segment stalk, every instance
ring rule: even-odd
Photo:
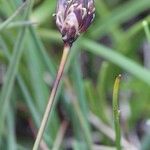
[[[119,86],[120,85],[121,75],[119,75],[116,79],[114,84],[113,95],[113,112],[114,122],[115,130],[115,134],[116,138],[115,136],[116,148],[117,150],[121,150],[122,149],[121,146],[121,139],[120,124],[120,113],[118,103]]]
[[[144,29],[148,42],[150,42],[150,30],[148,24],[149,23],[145,20],[144,19],[143,24]]]
[[[52,109],[52,107],[55,97],[59,84],[63,74],[65,65],[69,54],[70,49],[70,45],[68,44],[64,44],[64,48],[61,60],[57,74],[52,90],[51,94],[48,101],[47,107],[46,107],[44,115],[39,129],[38,132],[33,148],[33,150],[38,150],[38,148],[40,144],[40,142],[43,136],[44,131],[46,127],[47,121],[48,123],[48,118]]]

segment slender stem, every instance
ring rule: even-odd
[[[150,42],[150,30],[148,24],[149,23],[145,20],[143,21],[143,25],[145,32],[145,33],[147,37],[148,42]]]
[[[15,13],[11,16],[5,21],[1,24],[0,25],[0,31],[1,31],[5,28],[6,28],[9,23],[19,14],[20,14],[20,13],[26,5],[26,2],[25,2],[14,12]]]
[[[68,122],[67,121],[63,121],[58,132],[57,137],[56,135],[56,140],[54,142],[52,150],[59,150],[62,142],[64,138],[68,125]]]
[[[45,112],[42,120],[41,125],[38,132],[37,137],[34,144],[33,149],[34,150],[38,150],[39,145],[43,135],[48,119],[49,116],[51,111],[54,100],[58,87],[59,83],[64,71],[64,69],[67,59],[70,49],[70,45],[66,44],[65,43],[63,53],[59,67],[57,74],[52,90],[47,106],[45,110]]]
[[[120,74],[116,79],[114,84],[113,95],[113,113],[114,119],[115,133],[116,138],[115,139],[117,150],[121,150],[121,138],[120,127],[120,123],[119,123],[120,121],[119,116],[120,118],[120,113],[118,105],[118,98],[119,88],[121,76]]]

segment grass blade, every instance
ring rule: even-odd
[[[68,122],[67,121],[63,121],[61,126],[59,130],[55,141],[53,146],[52,150],[60,150],[60,147],[64,137],[66,131],[68,126]]]
[[[19,64],[23,51],[23,44],[25,36],[26,31],[26,27],[23,27],[20,32],[16,41],[13,52],[8,69],[6,73],[5,79],[4,82],[4,86],[3,84],[0,100],[0,111],[1,109],[0,118],[1,122],[0,123],[0,134],[2,133],[3,129],[4,122],[6,113],[9,105],[9,102],[15,79],[18,69]],[[28,5],[28,6],[24,14],[24,19],[27,19],[29,14],[30,14],[31,5]],[[31,2],[30,0],[29,2]]]
[[[36,46],[38,51],[42,57],[41,57],[43,60],[43,64],[44,62],[47,67],[53,78],[55,77],[56,72],[56,68],[54,68],[54,65],[52,64],[54,64],[51,59],[49,55],[48,57],[48,54],[47,54],[45,49],[43,45],[37,35],[35,31],[32,27],[29,27],[29,30],[34,43],[35,43]]]
[[[17,148],[17,146],[15,134],[15,122],[14,113],[11,107],[9,109],[9,114],[8,112],[7,118],[8,132],[8,150],[16,150]]]
[[[51,2],[48,0],[46,0],[42,2],[40,6],[39,4],[39,7],[38,7],[33,11],[31,16],[31,20],[34,21],[38,22],[40,24],[52,18],[52,13],[54,13],[54,9],[56,5],[56,1],[51,1]]]
[[[38,127],[40,126],[40,118],[41,118],[40,114],[37,110],[37,108],[36,108],[34,103],[33,103],[34,101],[26,84],[23,79],[23,78],[19,72],[17,75],[17,80],[21,90],[24,98],[25,100],[25,102],[29,110],[33,120],[37,128]],[[10,54],[7,47],[2,39],[0,37],[0,41],[2,45],[4,52],[5,56],[9,61],[11,57],[10,58]],[[52,143],[52,141],[51,137],[47,136],[47,134],[45,134],[44,137],[45,140],[48,141],[50,142],[48,143]]]
[[[33,105],[33,100],[24,81],[20,73],[18,73],[17,76],[17,80],[20,87],[22,91],[24,97],[26,101],[28,107],[32,115],[34,121],[37,126],[40,124],[40,118],[38,113],[36,109],[34,103]],[[0,38],[0,42],[2,46],[4,54],[8,61],[10,61],[11,57],[11,56],[6,45],[1,37]]]
[[[117,24],[123,23],[125,21],[129,19],[138,13],[139,13],[144,9],[149,8],[149,0],[142,0],[144,1],[138,0],[134,1],[130,0],[132,1],[127,2],[123,5],[120,7],[118,7],[110,13],[110,15],[101,20],[101,24],[100,25],[98,21],[97,27],[95,27],[93,26],[94,29],[92,30],[91,35],[94,39],[95,38],[99,37],[100,33],[108,32],[108,30],[109,30]]]
[[[119,75],[116,79],[114,84],[113,95],[113,115],[114,119],[115,133],[115,139],[117,150],[121,150],[121,146],[120,142],[121,140],[120,125],[120,113],[118,103],[119,86],[120,84],[121,75]]]
[[[33,96],[35,100],[35,104],[40,113],[42,113],[46,104],[46,101],[48,98],[49,91],[46,84],[45,83],[43,79],[43,74],[45,67],[44,69],[44,64],[42,63],[35,45],[32,41],[34,41],[31,39],[33,38],[28,35],[28,51],[26,51],[25,56],[26,61],[28,70],[29,70],[29,74],[30,78],[29,82],[31,83],[30,85],[33,90]]]
[[[74,62],[72,70],[73,70],[73,76],[72,80],[74,81],[74,84],[77,95],[79,102],[79,103],[81,107],[82,113],[83,113],[85,118],[87,119],[88,109],[88,107],[86,101],[86,97],[83,83],[81,70],[81,66],[78,60],[79,59],[78,55],[79,57],[78,53],[76,56],[77,56],[76,60]]]
[[[87,123],[87,121],[84,116],[83,112],[82,112],[78,102],[79,101],[75,100],[73,102],[73,106],[76,113],[78,117],[79,121],[79,122],[84,133],[85,139],[87,143],[85,144],[87,144],[87,148],[90,150],[92,150],[92,139],[90,131],[89,126]]]
[[[79,106],[82,105],[78,102],[78,98],[74,95],[74,88],[73,90],[71,83],[70,85],[70,81],[66,79],[65,82],[66,87],[68,87],[65,89],[69,89],[65,92],[67,95],[68,101],[70,101],[70,104],[68,106],[68,110],[71,115],[72,122],[74,126],[73,129],[74,127],[73,131],[74,129],[75,135],[77,140],[81,139],[85,139],[85,142],[81,141],[86,148],[83,149],[92,149],[92,138],[90,129],[87,119],[88,115],[86,118],[85,115],[83,112],[82,108]],[[81,129],[83,130],[83,134],[81,133]],[[87,113],[86,116],[88,113],[87,111]]]
[[[1,109],[0,120],[1,120],[0,124],[1,130],[4,122],[5,114],[8,108],[9,101],[11,96],[11,93],[12,91],[15,78],[18,69],[19,63],[23,50],[22,45],[23,47],[23,43],[25,32],[25,27],[19,34],[18,39],[14,48],[13,54],[11,60],[10,59],[10,64],[8,68],[8,70],[5,77],[4,86],[3,84],[0,100],[1,107],[0,111]]]
[[[90,40],[84,39],[83,41],[82,39],[82,43],[81,41],[83,47],[87,49],[89,51],[97,55],[101,56],[107,60],[115,64],[133,75],[137,78],[141,80],[147,84],[150,85],[150,71],[149,71],[145,68],[137,64],[137,63],[130,59],[118,53],[111,49],[101,45],[97,43]]]
[[[14,13],[13,15],[9,17],[6,21],[1,24],[0,25],[0,31],[1,31],[9,25],[9,23],[11,23],[14,18],[18,15],[19,15],[22,10],[23,10],[26,5],[26,2],[24,2]]]
[[[145,32],[145,33],[147,37],[147,39],[149,42],[150,44],[150,30],[148,26],[148,22],[147,21],[143,21],[143,25]]]

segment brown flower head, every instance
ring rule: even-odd
[[[67,43],[72,44],[77,38],[80,34],[80,33],[85,32],[92,22],[94,18],[95,14],[94,0],[58,0],[57,8],[56,13],[56,24],[59,29],[60,33],[62,34],[62,38],[65,43]]]

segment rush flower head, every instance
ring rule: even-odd
[[[58,0],[57,8],[56,13],[56,24],[61,34],[62,34],[62,38],[65,43],[69,43],[71,45],[77,38],[80,34],[80,33],[85,32],[92,22],[94,18],[95,14],[94,0]]]

